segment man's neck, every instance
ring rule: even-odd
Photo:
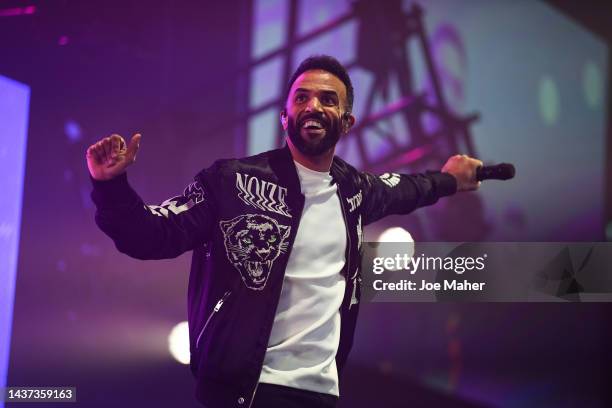
[[[290,139],[287,138],[287,143],[292,156],[294,161],[300,164],[309,169],[320,172],[329,172],[332,164],[335,148],[333,147],[328,150],[320,155],[315,156],[311,156],[305,155],[301,152],[291,143]]]

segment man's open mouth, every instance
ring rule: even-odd
[[[325,128],[324,124],[321,122],[317,120],[309,119],[304,122],[302,126],[303,128],[312,129],[321,129]]]
[[[309,133],[317,134],[321,134],[326,132],[326,127],[325,123],[319,120],[315,119],[308,119],[304,121],[303,121],[300,127],[302,131],[303,130]]]

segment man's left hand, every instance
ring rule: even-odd
[[[477,168],[483,165],[482,161],[469,157],[466,155],[456,155],[449,158],[443,167],[441,171],[453,175],[457,181],[457,191],[470,191],[478,189],[480,186],[481,182],[476,180],[476,172]]]

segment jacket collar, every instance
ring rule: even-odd
[[[271,151],[270,164],[273,171],[277,176],[280,184],[288,187],[290,192],[298,192],[301,196],[301,186],[298,174],[290,151],[287,145],[282,148]]]

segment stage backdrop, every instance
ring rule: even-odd
[[[279,116],[285,80],[300,59],[312,53],[331,53],[348,65],[355,82],[355,112],[360,127],[343,140],[337,152],[358,167],[378,172],[439,169],[449,154],[470,153],[488,162],[509,161],[517,165],[517,178],[507,182],[486,182],[478,193],[457,196],[406,217],[391,217],[366,232],[374,240],[387,226],[404,226],[416,240],[594,240],[603,238],[602,201],[605,96],[608,50],[600,39],[546,3],[538,1],[423,1],[421,18],[411,2],[360,2],[357,10],[347,1],[124,1],[36,2],[0,7],[0,74],[24,84],[31,90],[22,217],[8,379],[10,385],[77,386],[77,406],[195,406],[192,374],[168,353],[168,335],[176,324],[186,319],[186,294],[190,253],[173,260],[142,262],[123,256],[95,225],[91,186],[85,163],[85,148],[115,131],[129,138],[135,130],[144,134],[137,162],[128,172],[130,182],[147,203],[157,204],[183,190],[197,172],[219,159],[262,151],[281,143]],[[497,407],[600,406],[608,382],[604,366],[610,310],[609,305],[521,304],[363,304],[343,390],[344,406],[493,406]],[[7,333],[1,331],[0,342],[8,342]]]
[[[25,169],[28,121],[30,90],[27,86],[0,75],[0,188],[2,192],[0,200],[0,334],[0,387],[5,387],[8,371],[13,312],[14,297],[21,223],[23,187]],[[4,405],[0,399],[0,408]]]
[[[279,111],[284,103],[286,77],[307,55],[327,53],[349,66],[355,89],[354,114],[359,124],[400,101],[407,95],[423,95],[435,105],[433,75],[440,84],[447,109],[458,116],[477,112],[481,118],[470,125],[469,145],[459,139],[455,152],[444,148],[446,134],[434,132],[442,125],[436,115],[426,111],[420,116],[421,130],[410,127],[403,110],[378,120],[358,135],[352,134],[339,143],[338,154],[357,167],[368,170],[386,167],[385,171],[414,171],[441,167],[444,162],[436,153],[440,150],[453,154],[471,153],[487,163],[510,162],[516,166],[517,176],[511,183],[488,182],[465,209],[472,224],[461,224],[433,209],[419,212],[413,235],[422,240],[457,239],[517,241],[598,240],[604,237],[603,215],[607,65],[608,49],[604,41],[548,4],[537,1],[516,2],[477,0],[465,2],[422,0],[424,29],[434,67],[433,73],[426,65],[426,55],[418,35],[405,33],[415,1],[387,1],[385,12],[367,2],[355,2],[255,0],[250,53],[251,64],[246,153],[254,154],[279,145]],[[390,150],[412,145],[410,140],[429,138],[412,152],[420,156],[424,146],[430,147],[429,160],[408,160],[402,167],[383,162]],[[409,75],[411,81],[409,93],[401,81],[397,74]],[[402,60],[392,59],[391,52],[403,53]],[[473,229],[462,238],[456,230]],[[362,150],[368,151],[369,163],[364,163]]]

